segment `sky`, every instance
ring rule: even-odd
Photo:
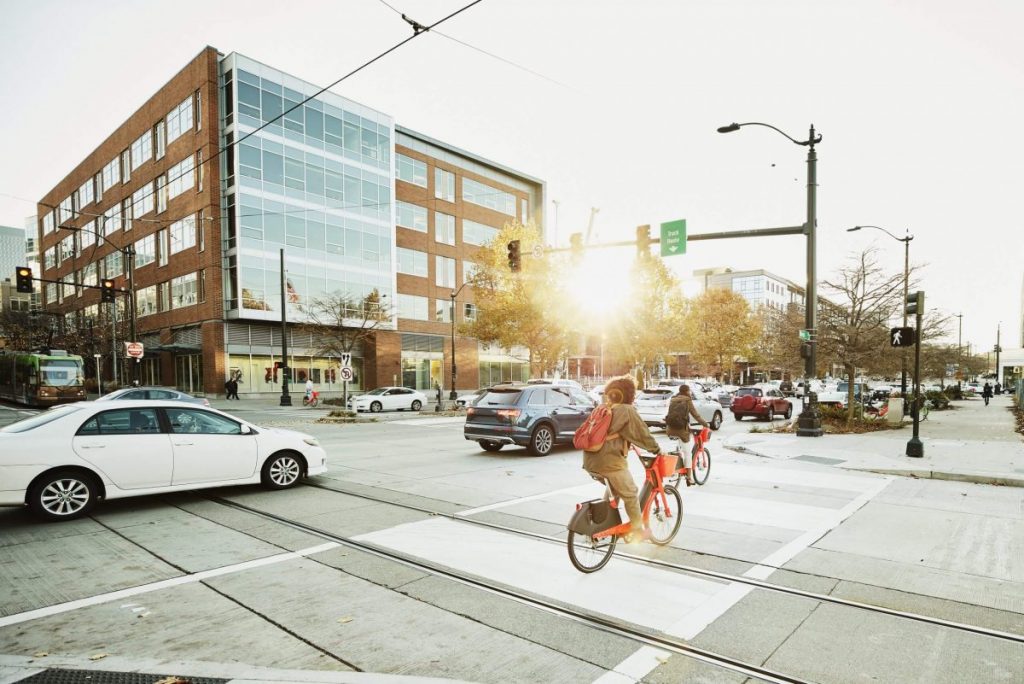
[[[948,317],[962,312],[963,344],[990,351],[1001,325],[1003,348],[1019,344],[1024,263],[1020,198],[1024,177],[1024,52],[1019,45],[1024,6],[1019,0],[675,0],[485,0],[417,38],[335,87],[335,92],[393,116],[398,123],[547,182],[546,227],[551,239],[564,246],[573,232],[585,232],[594,207],[594,242],[634,239],[636,226],[686,218],[690,234],[803,224],[806,213],[806,151],[768,128],[750,127],[722,136],[715,128],[734,121],[768,123],[803,141],[812,123],[823,138],[818,147],[818,283],[835,277],[846,261],[871,247],[890,274],[903,271],[903,245],[877,230],[845,231],[856,224],[880,225],[898,237],[911,233],[910,260],[919,270],[927,306]],[[472,0],[311,0],[271,1],[0,0],[0,40],[6,56],[0,66],[0,225],[22,226],[38,200],[205,46],[241,53],[319,86],[330,83],[412,34],[400,13],[430,25]],[[689,294],[698,293],[693,270],[726,266],[737,270],[762,268],[802,285],[807,282],[805,237],[788,236],[692,242],[685,255],[667,258]],[[948,341],[958,341],[955,317]]]

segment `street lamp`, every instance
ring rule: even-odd
[[[962,334],[962,321],[963,313],[955,314],[958,319],[958,336],[957,359],[957,387],[960,387],[963,375],[961,367]]]
[[[455,329],[456,309],[455,311],[456,297],[461,291],[470,281],[466,281],[450,294],[451,342],[452,357],[451,368],[451,383],[449,399],[454,402],[458,397],[456,389],[456,379],[457,373],[456,362]]]
[[[907,231],[905,237],[901,238],[897,237],[887,230],[881,227],[872,225],[859,225],[852,228],[847,229],[847,232],[859,231],[863,228],[870,228],[878,230],[892,237],[893,239],[904,243],[905,249],[904,285],[903,308],[903,327],[907,327],[908,323],[906,308],[909,284],[909,243],[915,238]],[[901,395],[906,399],[907,385],[907,357],[906,348],[903,347],[901,359]]]
[[[757,122],[731,123],[716,130],[720,133],[728,133],[736,131],[745,126],[760,126],[772,129],[796,145],[808,147],[807,162],[807,195],[806,200],[807,216],[804,231],[807,237],[807,283],[805,313],[805,325],[811,336],[809,353],[805,363],[805,386],[809,386],[809,382],[816,374],[817,320],[816,253],[816,171],[817,157],[814,145],[821,142],[823,136],[815,133],[814,125],[810,126],[808,139],[803,141],[797,140],[776,127],[769,124]],[[798,419],[797,436],[821,436],[823,432],[816,393],[807,392],[808,403]]]

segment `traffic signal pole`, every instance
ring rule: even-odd
[[[904,314],[915,314],[916,324],[915,353],[914,366],[914,399],[912,405],[913,429],[912,438],[908,441],[905,454],[909,457],[921,458],[924,454],[923,444],[919,437],[920,410],[922,403],[920,395],[920,358],[922,317],[924,309],[924,292],[919,291],[910,296],[905,297]]]

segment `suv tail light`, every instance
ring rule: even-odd
[[[501,409],[496,412],[497,417],[511,424],[517,422],[521,414],[521,410],[517,409]]]
[[[466,413],[467,417],[468,418],[469,418],[475,415],[476,411],[474,408],[470,407],[471,408],[468,408]]]

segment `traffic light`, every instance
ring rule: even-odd
[[[507,244],[508,256],[508,261],[509,269],[513,272],[519,272],[521,268],[520,240],[512,240]]]
[[[101,281],[101,302],[112,302],[116,301],[116,291],[114,281],[109,279],[105,279]]]
[[[583,237],[582,233],[573,233],[570,237],[570,243],[573,263],[578,263],[582,261],[584,252]]]
[[[650,255],[649,247],[651,242],[650,229],[649,225],[638,226],[636,230],[638,258],[644,258]]]
[[[801,343],[800,355],[802,359],[807,359],[811,358],[811,344],[812,343],[808,342]]]
[[[924,312],[924,292],[918,291],[907,296],[905,306],[905,313],[909,315],[922,315]]]
[[[16,291],[19,293],[33,293],[33,276],[31,268],[27,267],[16,267]]]

